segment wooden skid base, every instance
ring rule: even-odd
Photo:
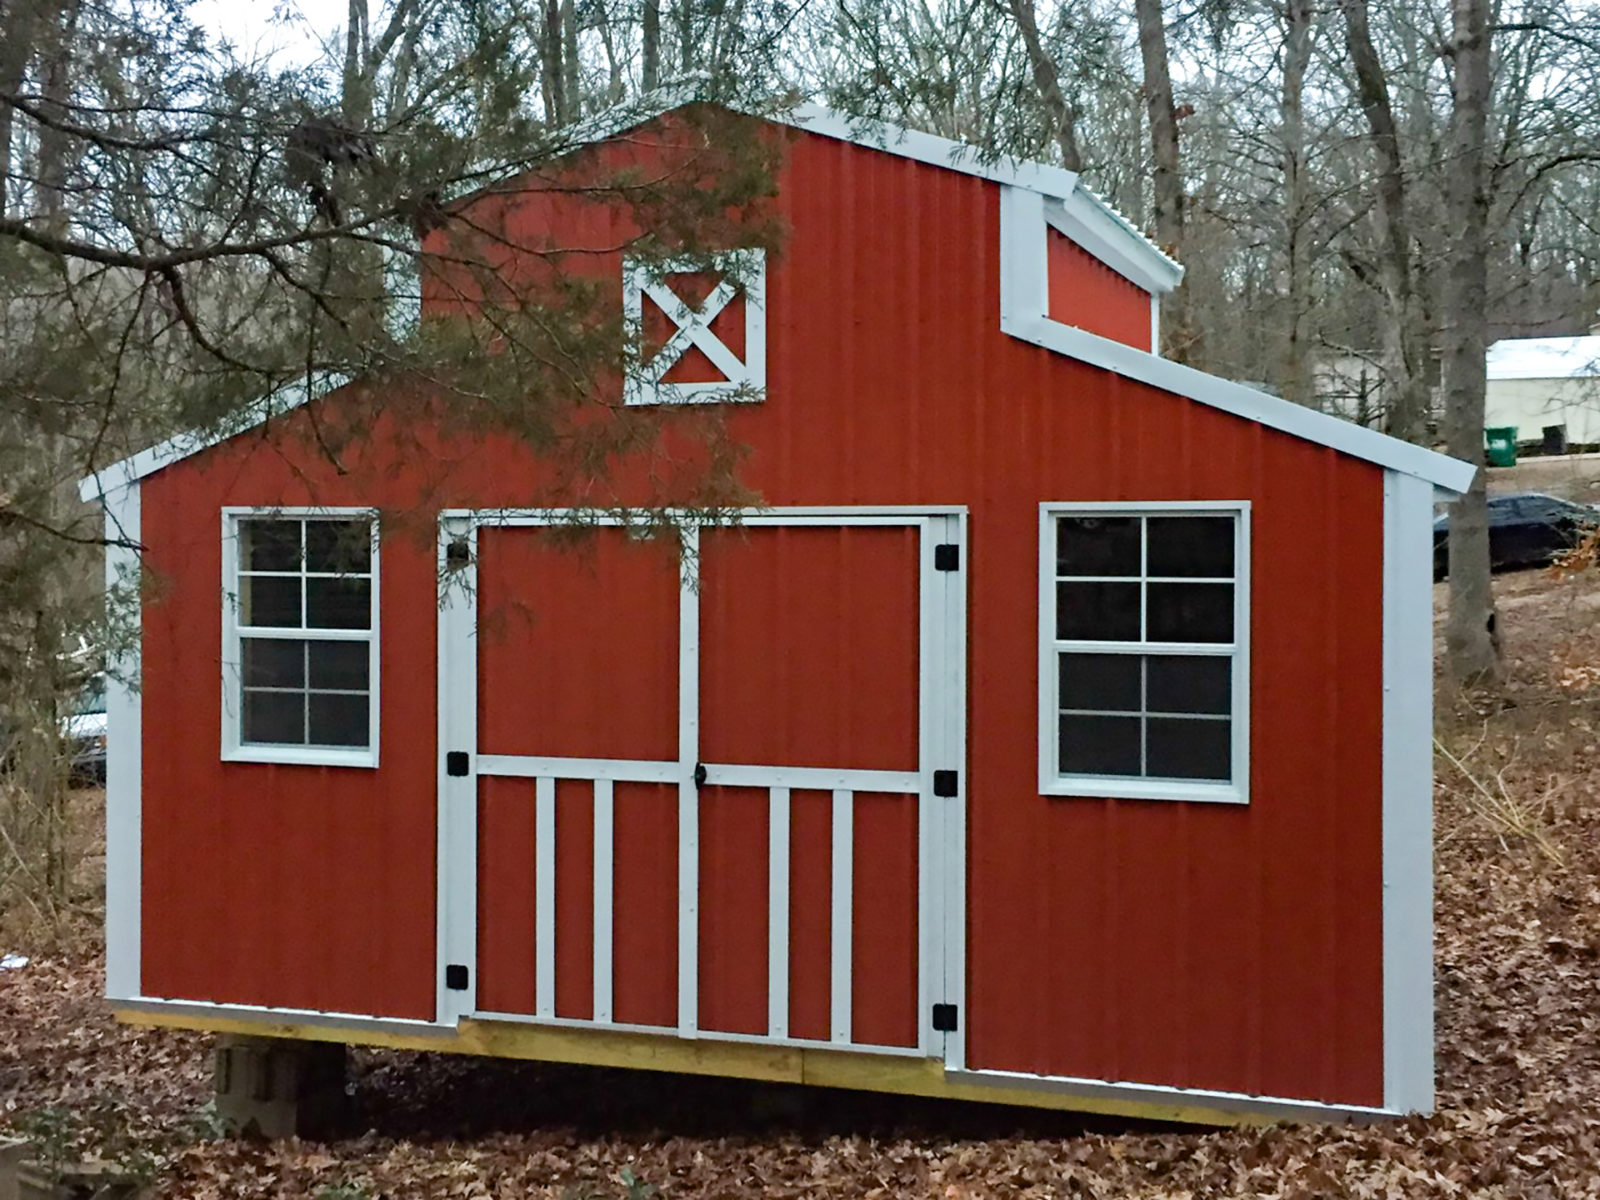
[[[1120,1116],[1144,1120],[1219,1125],[1259,1125],[1283,1120],[1283,1114],[1239,1111],[1203,1104],[1081,1094],[1064,1086],[1059,1090],[950,1078],[939,1060],[795,1047],[773,1046],[495,1021],[464,1020],[455,1032],[423,1033],[247,1019],[227,1015],[117,1008],[114,1016],[128,1024],[270,1038],[296,1039],[389,1049],[467,1054],[558,1063],[702,1075]]]

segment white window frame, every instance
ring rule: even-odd
[[[685,259],[647,265],[627,256],[623,262],[624,317],[628,330],[637,338],[643,330],[643,299],[648,296],[676,327],[666,342],[625,381],[624,402],[630,406],[724,402],[757,402],[763,399],[766,382],[766,255],[763,249],[745,249],[715,255],[709,260]],[[666,383],[661,380],[691,346],[698,347],[725,376],[721,381]],[[742,362],[709,328],[714,320],[741,292],[744,297],[744,354]],[[724,278],[697,309],[675,293],[669,284],[674,275],[699,273],[708,270],[721,270]]]
[[[225,507],[222,511],[222,550],[221,755],[222,761],[373,768],[379,766],[380,698],[380,543],[378,511],[367,507],[278,507]],[[371,531],[371,618],[369,630],[316,630],[246,627],[239,625],[239,524],[244,519],[281,519],[290,520],[368,520]],[[242,637],[291,637],[300,640],[367,641],[369,649],[369,731],[367,747],[301,746],[245,743],[242,738]]]
[[[1043,795],[1133,799],[1242,803],[1249,800],[1250,560],[1250,501],[1184,501],[1132,503],[1106,502],[1047,502],[1040,505],[1039,610],[1039,790]],[[1056,639],[1056,530],[1058,518],[1089,515],[1112,517],[1234,516],[1235,520],[1234,569],[1234,632],[1231,685],[1232,712],[1231,781],[1225,783],[1091,775],[1063,775],[1059,770],[1059,667],[1056,659],[1061,651],[1094,652],[1105,644],[1092,641],[1063,641]],[[1188,650],[1217,655],[1217,644],[1159,643],[1160,652],[1181,654]]]

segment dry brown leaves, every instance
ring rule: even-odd
[[[564,1198],[903,1197],[1200,1198],[1600,1197],[1600,768],[1593,735],[1600,695],[1562,687],[1563,669],[1600,662],[1600,584],[1539,574],[1500,579],[1511,682],[1498,699],[1442,697],[1441,742],[1483,778],[1502,781],[1509,794],[1550,797],[1538,810],[1539,833],[1561,849],[1561,866],[1539,851],[1536,838],[1500,827],[1449,770],[1440,768],[1437,973],[1440,1110],[1434,1117],[1374,1126],[1213,1131],[1161,1128],[1029,1112],[682,1078],[418,1055],[360,1054],[356,1058],[360,1133],[326,1144],[205,1140],[192,1117],[207,1098],[207,1043],[197,1036],[117,1028],[100,1005],[98,960],[51,958],[0,976],[0,1127],[46,1105],[78,1109],[113,1102],[162,1158],[155,1194],[192,1200],[560,1197]]]

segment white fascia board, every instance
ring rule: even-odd
[[[265,423],[270,419],[290,412],[351,382],[351,377],[340,374],[325,374],[309,380],[303,379],[274,391],[207,428],[187,431],[99,470],[79,481],[79,495],[84,502],[93,502],[134,483],[176,462]]]
[[[1184,269],[1125,221],[1095,194],[1081,186],[1063,200],[1048,198],[1045,205],[1045,217],[1050,225],[1108,267],[1145,290],[1156,295],[1170,293],[1182,281]]]
[[[142,704],[141,671],[142,618],[140,596],[141,491],[136,481],[108,497],[105,509],[105,585],[108,623],[125,627],[127,642],[115,646],[106,671],[105,906],[105,988],[108,999],[124,1000],[141,995],[142,795]]]

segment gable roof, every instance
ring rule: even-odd
[[[768,112],[746,109],[750,114],[810,132],[994,182],[1002,186],[1000,331],[1084,362],[1456,492],[1468,489],[1477,467],[1378,432],[1049,319],[1045,291],[1045,223],[1061,231],[1105,263],[1155,294],[1172,290],[1182,277],[1182,269],[1067,169],[1005,157],[985,159],[975,147],[878,121],[850,117],[817,105],[803,104]],[[91,502],[205,449],[276,418],[350,382],[347,376],[328,374],[286,385],[213,427],[183,433],[91,474],[79,483],[80,497]],[[613,110],[574,127],[571,150],[608,139],[697,99],[681,90],[657,94],[660,104]]]
[[[1487,351],[1487,377],[1491,380],[1530,380],[1588,378],[1600,376],[1600,335],[1503,339],[1492,344]]]

